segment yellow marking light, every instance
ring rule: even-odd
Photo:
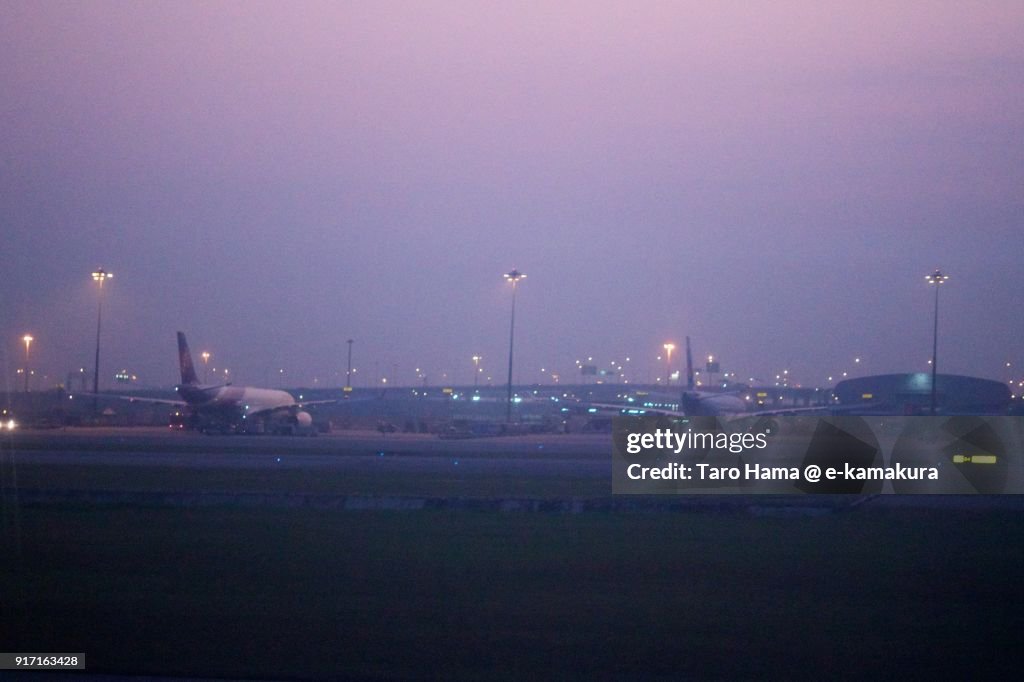
[[[993,455],[953,455],[953,463],[958,464],[968,463],[981,464],[997,464],[997,457]]]

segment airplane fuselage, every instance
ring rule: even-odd
[[[179,385],[176,389],[183,399],[193,408],[235,409],[242,415],[254,414],[293,407],[297,404],[292,395],[282,390],[227,385],[223,386],[207,387],[188,385]]]
[[[745,414],[748,410],[746,403],[738,396],[734,394],[684,394],[682,401],[688,414],[692,416],[719,416]],[[696,400],[689,397],[696,395]]]
[[[175,388],[197,420],[194,425],[201,430],[230,432],[255,430],[259,433],[266,429],[291,431],[292,427],[310,427],[312,419],[308,412],[302,410],[291,394],[281,390],[227,385],[221,386],[203,386],[191,384],[181,384]]]

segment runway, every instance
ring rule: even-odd
[[[152,428],[71,428],[11,433],[0,441],[0,484],[5,504],[63,504],[287,506],[351,509],[382,508],[405,509],[454,507],[461,508],[571,510],[708,510],[782,514],[827,513],[842,509],[907,507],[952,508],[1024,508],[1024,496],[755,494],[727,495],[712,487],[664,495],[612,495],[611,434],[545,434],[449,440],[426,434],[382,434],[371,431],[346,431],[312,437],[258,436],[214,436]]]
[[[595,476],[606,475],[610,469],[611,437],[607,434],[552,434],[464,439],[443,439],[427,434],[381,434],[370,431],[340,432],[314,437],[233,435],[213,436],[151,428],[78,428],[18,433],[0,442],[0,452],[11,454],[17,462],[44,464],[73,464],[255,468],[311,468],[345,470],[365,466],[367,462],[387,461],[389,467],[418,469],[447,468],[457,461],[461,466],[480,466],[496,472],[533,470],[557,473],[552,467],[571,465],[592,472]]]
[[[429,500],[448,499],[572,499],[610,496],[611,446],[609,435],[537,435],[456,440],[443,440],[431,435],[348,432],[310,437],[256,436],[215,436],[150,429],[70,429],[18,433],[0,442],[0,479],[8,502],[13,490],[24,502],[52,503],[77,500],[88,503],[146,504],[157,496],[164,502],[232,499],[248,507],[257,498],[271,505],[275,496],[292,505],[296,496],[305,496],[310,506],[365,507],[372,498]],[[410,504],[391,502],[405,509]]]

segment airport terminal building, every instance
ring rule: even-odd
[[[882,414],[928,414],[931,403],[931,373],[921,373],[874,375],[841,381],[834,388],[833,393],[839,405],[863,405],[866,412]],[[999,381],[959,375],[938,374],[936,378],[936,397],[937,411],[941,414],[1006,414],[1011,403],[1011,392],[1007,385]]]

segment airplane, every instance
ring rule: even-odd
[[[686,357],[687,387],[680,395],[679,402],[681,409],[676,410],[653,407],[616,404],[593,404],[594,408],[616,411],[623,415],[644,415],[678,417],[769,417],[804,414],[827,414],[829,409],[822,407],[785,407],[774,409],[751,410],[747,402],[736,393],[728,393],[701,391],[696,390],[695,385],[690,339],[687,335],[686,340]]]
[[[748,405],[737,394],[703,392],[695,390],[694,376],[690,341],[690,337],[686,336],[686,345],[687,389],[681,394],[681,402],[684,413],[689,416],[718,416],[742,414],[749,414]]]
[[[752,415],[745,401],[735,394],[700,391],[695,390],[695,385],[690,342],[690,337],[686,336],[686,353],[687,387],[680,395],[679,402],[681,409],[677,410],[649,405],[639,406],[616,404],[591,404],[594,409],[614,410],[626,415],[657,415],[675,417]],[[675,403],[675,399],[663,398],[664,401]]]
[[[177,337],[181,383],[174,387],[183,400],[165,400],[152,398],[122,397],[132,402],[148,402],[172,405],[182,408],[188,414],[187,423],[197,430],[216,433],[257,433],[268,432],[286,434],[312,433],[312,416],[302,408],[312,405],[339,402],[331,400],[297,402],[291,394],[282,390],[241,386],[231,384],[203,385],[199,383],[185,335],[179,331]]]

